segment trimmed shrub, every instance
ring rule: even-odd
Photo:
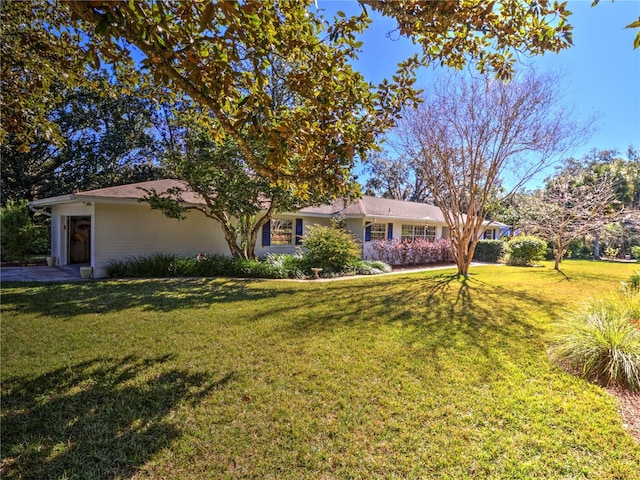
[[[411,241],[396,239],[391,240],[376,240],[373,244],[374,253],[377,259],[391,265],[421,265],[433,263],[449,262],[453,260],[451,245],[449,239],[437,239],[433,241],[418,239]]]
[[[474,255],[474,260],[482,262],[498,263],[504,256],[506,251],[506,243],[500,240],[481,240],[477,243]]]
[[[354,236],[341,229],[317,225],[308,227],[307,232],[303,238],[303,246],[305,250],[304,256],[309,266],[322,268],[327,273],[341,273],[349,270],[349,266],[361,259],[361,249]]]
[[[136,278],[189,277],[193,276],[204,277],[216,277],[220,276],[252,278],[286,278],[278,269],[268,263],[255,260],[239,259],[221,255],[207,255],[201,254],[196,257],[182,257],[171,254],[157,253],[147,256],[133,257],[125,260],[109,262],[106,268],[107,276],[118,278]]]
[[[133,257],[123,260],[113,260],[106,266],[107,276],[114,278],[152,278],[175,277],[229,277],[282,279],[289,278],[301,279],[313,277],[311,270],[312,265],[306,255],[301,253],[293,254],[269,254],[263,261],[255,260],[239,259],[217,254],[200,254],[195,257],[183,257],[172,254],[157,253],[147,256]],[[380,261],[364,261],[359,259],[351,262],[340,271],[331,270],[323,271],[322,276],[329,277],[338,276],[346,274],[371,275],[390,272],[392,267]]]
[[[530,266],[535,264],[536,262],[545,258],[547,246],[546,242],[536,237],[530,236],[518,236],[511,239],[507,242],[507,249],[506,262],[508,265],[523,266]]]
[[[560,364],[571,368],[587,379],[606,384],[616,384],[634,391],[640,391],[640,293],[636,292],[620,292],[604,300],[594,301],[584,307],[584,309],[560,323],[560,332],[555,335],[555,343],[550,350],[551,357]]]
[[[637,262],[640,262],[640,246],[636,245],[631,247],[631,252],[632,256],[636,259]]]

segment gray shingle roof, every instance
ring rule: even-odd
[[[441,210],[437,206],[422,203],[412,202],[368,196],[362,197],[345,206],[344,200],[338,200],[329,205],[314,207],[309,207],[301,209],[301,213],[328,215],[342,214],[346,216],[381,217],[389,218],[430,220],[440,222],[444,222],[444,217]]]
[[[186,189],[186,184],[180,180],[166,179],[161,180],[151,181],[92,190],[39,200],[37,200],[31,203],[36,206],[45,206],[74,201],[95,201],[100,199],[111,200],[138,200],[143,198],[146,194],[145,190],[150,190],[155,189],[158,193],[162,193],[172,188],[181,188],[186,190],[182,195],[182,200],[187,203],[196,204],[204,204],[202,198]]]
[[[341,199],[335,201],[329,205],[301,208],[300,213],[309,215],[328,216],[342,214],[347,217],[383,217],[388,218],[430,220],[440,222],[445,222],[441,211],[438,207],[427,204],[368,196],[364,196],[349,203]],[[119,200],[124,201],[142,199],[146,194],[144,189],[148,190],[155,189],[159,194],[171,188],[185,188],[185,183],[178,180],[165,179],[93,190],[40,200],[32,202],[35,206],[44,206],[75,201]],[[182,196],[183,201],[193,204],[204,204],[202,198],[195,194],[187,191]]]

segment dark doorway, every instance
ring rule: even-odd
[[[90,263],[91,251],[91,217],[79,216],[68,217],[68,228],[69,236],[68,240],[69,250],[69,263],[74,264],[86,264]]]

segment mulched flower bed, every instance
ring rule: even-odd
[[[608,392],[617,398],[618,402],[618,410],[623,420],[623,424],[630,434],[636,438],[640,443],[640,394],[631,392],[620,387],[611,386],[606,388]]]

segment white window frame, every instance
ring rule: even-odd
[[[370,241],[381,240],[387,240],[387,223],[374,223],[370,225]]]
[[[284,246],[293,244],[295,237],[294,231],[295,227],[293,219],[278,219],[272,218],[270,228],[270,245],[275,246]],[[287,238],[279,238],[281,237],[289,237]]]
[[[401,227],[401,239],[404,241],[412,241],[418,238],[423,239],[429,241],[435,241],[437,232],[435,226],[429,225],[420,225],[402,224]]]

